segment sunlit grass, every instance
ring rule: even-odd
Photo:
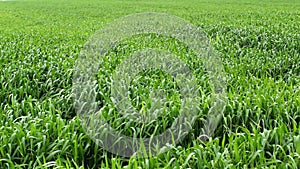
[[[293,1],[207,1],[188,2],[128,1],[66,1],[14,1],[0,2],[0,168],[139,168],[264,168],[297,168],[300,164],[300,65],[299,2]],[[206,142],[201,142],[197,138],[209,109],[210,99],[210,90],[207,76],[201,62],[181,44],[172,39],[166,40],[162,36],[161,43],[144,40],[137,37],[126,41],[117,48],[113,50],[109,58],[98,71],[99,94],[97,98],[107,112],[111,107],[109,88],[110,84],[109,73],[113,73],[120,61],[117,56],[127,56],[138,49],[149,47],[165,48],[164,43],[168,44],[168,48],[189,64],[199,83],[201,102],[199,106],[199,118],[190,134],[180,143],[167,152],[154,157],[142,158],[125,158],[114,155],[97,146],[83,130],[73,108],[73,99],[71,95],[73,67],[82,47],[91,34],[113,20],[125,15],[143,11],[157,11],[177,15],[202,28],[207,34],[222,60],[227,76],[227,92],[228,100],[223,117],[213,137]],[[169,99],[173,102],[166,113],[168,117],[149,124],[144,132],[145,135],[155,129],[156,123],[161,125],[155,130],[162,132],[169,124],[172,118],[177,115],[179,95],[176,91],[176,84],[171,83],[171,78],[164,74],[153,71],[142,74],[132,82],[132,102],[139,109],[147,104],[148,82],[152,88],[162,88],[169,93]],[[127,123],[119,125],[122,121],[115,121],[113,117],[111,123],[117,127],[140,127],[135,123]],[[129,135],[138,134],[129,128],[123,132]],[[115,116],[120,115],[115,111]]]

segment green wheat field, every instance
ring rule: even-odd
[[[111,169],[122,168],[154,168],[181,168],[296,168],[300,167],[300,0],[193,0],[187,1],[155,0],[151,1],[141,0],[95,1],[89,0],[39,0],[0,1],[0,168],[107,168]],[[118,112],[112,105],[110,93],[110,74],[115,71],[121,60],[133,52],[143,48],[167,48],[189,65],[198,81],[200,101],[198,105],[199,116],[188,135],[179,143],[166,152],[153,157],[139,158],[134,156],[127,158],[110,153],[96,144],[84,130],[74,108],[74,99],[72,93],[72,80],[75,63],[90,36],[116,19],[128,15],[143,12],[159,12],[177,16],[199,27],[207,36],[222,62],[226,75],[227,82],[226,86],[227,98],[225,110],[213,135],[206,142],[198,138],[210,108],[211,100],[211,88],[202,61],[187,50],[185,46],[173,39],[164,36],[152,41],[150,36],[133,37],[124,41],[111,52],[99,68],[97,101],[106,113],[108,123],[128,136],[150,136],[154,129],[158,134],[167,129],[178,114],[180,103],[180,97],[170,76],[160,71],[141,72],[132,82],[130,90],[132,103],[137,109],[145,109],[150,106],[149,91],[153,88],[162,88],[167,94],[167,99],[170,103],[162,116],[144,126],[127,120],[120,120]]]

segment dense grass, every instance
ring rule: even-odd
[[[75,1],[65,0],[63,1],[0,1],[0,142],[0,168],[43,168],[47,167],[68,168],[99,168],[103,167],[112,168],[138,168],[254,168],[296,168],[300,166],[300,35],[300,1],[294,1],[193,1],[187,2],[175,1]],[[179,145],[173,147],[170,151],[155,157],[141,159],[120,157],[105,151],[96,145],[84,131],[75,113],[71,95],[73,67],[81,49],[90,35],[115,19],[125,15],[145,11],[163,12],[179,16],[202,28],[208,35],[222,60],[227,76],[227,89],[228,99],[225,112],[214,136],[204,143],[196,139],[198,131],[201,127],[201,120],[195,124],[193,132]],[[209,89],[204,87],[204,95],[200,111],[204,114],[208,112]],[[134,81],[133,85],[138,86],[132,97],[141,94],[141,98],[147,98],[142,94],[146,92],[143,81]],[[137,39],[131,49],[121,48],[117,50],[130,51],[140,47]],[[147,77],[145,83],[151,83],[151,79],[159,78],[151,74],[141,76]],[[115,69],[114,64],[109,64],[107,71]],[[205,73],[198,71],[199,82]],[[99,77],[99,84],[102,84],[104,77]],[[174,52],[180,54],[181,50],[176,50],[174,45]],[[100,90],[107,90],[104,83]],[[105,93],[98,98],[103,99]],[[205,86],[206,82],[198,83]]]

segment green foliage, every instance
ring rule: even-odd
[[[300,43],[300,10],[300,3],[296,1],[226,1],[220,0],[204,1],[84,1],[0,1],[0,168],[296,168],[300,166]],[[184,141],[167,152],[154,157],[144,158],[124,158],[111,154],[95,144],[84,131],[74,111],[71,93],[73,67],[82,47],[91,34],[116,18],[129,14],[144,11],[166,12],[181,17],[202,28],[207,34],[222,60],[227,74],[227,89],[228,99],[225,112],[214,136],[206,142],[201,142],[197,137],[210,105],[208,78],[200,61],[187,51],[185,47],[173,40],[164,40],[160,43],[153,42],[143,43],[137,38],[131,39],[114,50],[99,71],[99,94],[96,99],[109,101],[109,78],[107,73],[112,73],[120,61],[115,56],[125,56],[141,48],[150,47],[165,48],[164,43],[169,43],[168,48],[188,63],[199,81],[201,100],[199,104],[199,120],[194,124],[194,129]],[[147,100],[149,89],[146,84],[154,88],[163,88],[169,93],[168,99],[173,102],[163,118],[147,126],[144,131],[130,130],[130,127],[142,127],[137,124],[127,122],[125,126],[119,125],[120,121],[110,120],[117,127],[125,127],[128,135],[146,134],[156,130],[160,132],[164,131],[175,116],[179,106],[176,86],[168,76],[161,72],[152,71],[140,74],[132,83],[132,100],[138,109],[149,106]],[[103,105],[108,112],[111,107]],[[161,124],[157,129],[152,127]]]

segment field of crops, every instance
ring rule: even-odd
[[[292,0],[253,0],[239,0],[187,1],[136,1],[132,0],[104,1],[53,0],[53,1],[18,0],[14,1],[0,1],[0,168],[256,168],[300,168],[300,1]],[[117,118],[118,112],[112,108],[109,85],[109,74],[116,69],[122,58],[141,48],[154,47],[163,49],[167,46],[189,64],[199,83],[201,99],[198,106],[199,116],[190,132],[182,142],[173,146],[170,150],[157,156],[142,158],[118,156],[105,150],[96,144],[84,130],[75,112],[72,91],[72,80],[75,63],[84,45],[91,35],[116,19],[130,14],[150,11],[166,13],[180,17],[200,28],[206,33],[222,62],[226,75],[226,88],[227,98],[225,110],[214,134],[205,143],[198,138],[205,118],[209,111],[211,100],[211,90],[208,84],[208,78],[201,61],[188,52],[177,41],[164,37],[151,41],[151,36],[128,39],[111,52],[110,58],[99,70],[98,82],[99,86],[97,99],[107,113],[108,121],[117,129],[123,129],[126,135],[146,135],[153,130],[153,125],[160,132],[166,130],[178,112],[180,98],[168,75],[156,71],[140,73],[138,78],[132,81],[131,97],[137,109],[141,109],[148,104],[147,100],[150,88],[157,87],[164,88],[169,94],[167,99],[172,102],[163,116],[141,130],[141,125],[127,121],[121,121]],[[115,116],[109,119],[109,113],[113,112]]]

